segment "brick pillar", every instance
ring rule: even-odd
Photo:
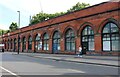
[[[52,53],[52,38],[50,38],[49,41],[49,53]]]
[[[32,52],[35,52],[35,41],[32,41]]]
[[[96,34],[95,37],[95,52],[97,53],[101,53],[102,51],[102,44],[101,35],[100,34]]]
[[[22,40],[20,43],[20,52],[22,52],[22,46],[23,48],[22,44]]]
[[[65,50],[65,40],[62,36],[60,43],[60,52],[64,52]]]
[[[26,40],[26,51],[28,51],[28,40]]]
[[[80,45],[81,47],[81,39],[79,35],[77,38],[76,36],[76,52],[78,52],[79,48]]]

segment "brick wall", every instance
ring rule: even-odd
[[[48,20],[34,25],[21,28],[20,30],[16,30],[16,31],[10,33],[10,36],[7,35],[7,33],[4,37],[4,41],[8,42],[8,39],[12,39],[12,42],[15,42],[13,41],[15,38],[18,39],[18,31],[21,39],[24,37],[26,37],[26,53],[28,50],[28,37],[31,35],[33,39],[31,40],[33,40],[32,44],[32,48],[31,52],[34,52],[35,50],[35,44],[34,40],[37,33],[41,34],[41,39],[43,39],[43,35],[44,33],[48,33],[50,39],[49,40],[49,51],[45,51],[41,49],[38,51],[36,52],[47,53],[52,53],[52,39],[54,31],[58,30],[60,32],[61,38],[60,43],[60,47],[61,49],[59,53],[64,54],[75,54],[78,50],[79,46],[81,46],[81,34],[83,29],[88,25],[93,29],[95,36],[94,34],[95,44],[95,52],[87,52],[87,54],[111,54],[116,55],[120,52],[103,52],[102,49],[102,38],[101,33],[103,28],[106,23],[111,21],[118,24],[118,26],[119,30],[120,28],[120,22],[118,23],[119,19],[119,15],[120,8],[119,6],[118,8],[119,3],[120,2],[107,2],[109,3],[104,3],[89,7],[82,10],[78,11],[68,14],[63,15],[55,18],[51,19]],[[75,33],[75,44],[76,48],[75,52],[71,52],[65,51],[65,33],[70,27]],[[11,50],[13,49],[8,49],[8,45],[6,43],[6,50]],[[21,42],[21,46],[20,50],[22,53],[22,40]],[[11,45],[14,46],[14,44]],[[18,49],[18,48],[19,47],[15,48]]]

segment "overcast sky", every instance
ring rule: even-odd
[[[9,27],[12,22],[17,22],[18,24],[18,12],[16,11],[20,11],[21,17],[21,23],[20,27],[28,26],[29,22],[29,21],[30,16],[32,16],[42,11],[40,10],[42,9],[44,13],[51,13],[60,12],[64,12],[70,8],[78,2],[83,3],[81,2],[89,3],[91,5],[100,4],[98,3],[104,2],[109,0],[93,0],[95,1],[91,0],[1,0],[0,3],[0,29],[9,29]]]

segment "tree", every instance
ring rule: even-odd
[[[91,5],[84,3],[79,3],[78,1],[78,3],[68,10],[66,11],[68,12],[62,12],[53,14],[49,14],[41,12],[40,13],[33,16],[31,20],[29,25],[37,24],[37,23],[50,19],[64,14],[67,13],[71,12],[82,9]]]
[[[0,29],[0,35],[2,35],[8,32],[8,30],[4,30]]]
[[[40,12],[40,13],[35,15],[35,16],[32,17],[32,21],[31,19],[29,26],[30,25],[36,24],[40,22],[45,21],[52,18],[65,14],[64,12],[57,13],[53,14],[49,14]]]
[[[12,22],[9,28],[11,32],[12,31],[19,29],[18,28],[17,23]]]
[[[72,6],[73,7],[66,11],[69,12],[67,13],[72,12],[78,10],[80,10],[89,6],[90,6],[90,4],[84,3],[79,3],[79,1],[76,5]]]

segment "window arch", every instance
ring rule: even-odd
[[[84,50],[87,51],[94,51],[94,32],[90,26],[89,25],[85,27],[82,32],[82,48],[84,52]]]
[[[61,50],[60,49],[60,35],[59,31],[55,31],[53,35],[53,52]]]
[[[28,41],[28,50],[32,50],[32,38],[33,37],[29,36]]]
[[[26,39],[27,38],[23,37],[22,49],[25,50],[26,50]]]
[[[111,22],[110,22],[106,24],[105,25],[103,29],[102,34],[103,47],[103,51],[120,51],[120,46],[119,48],[120,44],[120,37],[119,30],[116,24]]]
[[[46,32],[43,36],[43,50],[49,50],[49,36]]]
[[[65,50],[71,51],[75,51],[75,35],[74,31],[70,28],[66,31],[65,36]]]
[[[35,38],[35,50],[40,50],[41,46],[40,41],[40,35],[38,33]]]

